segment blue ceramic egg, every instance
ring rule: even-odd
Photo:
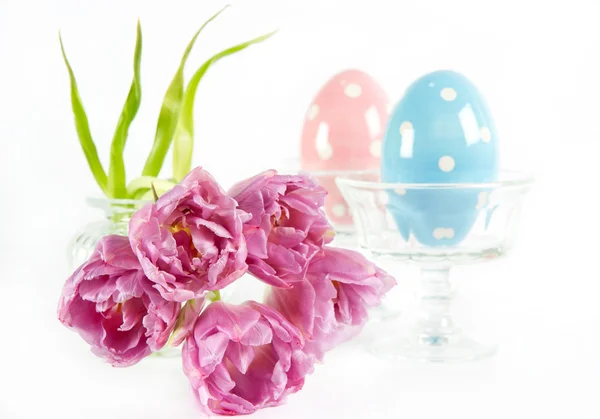
[[[382,181],[396,183],[477,183],[495,181],[498,174],[498,137],[493,119],[485,99],[473,83],[463,75],[452,71],[436,71],[420,78],[411,84],[393,110],[388,121],[382,147],[381,168]],[[487,190],[476,188],[451,188],[413,189],[390,191],[389,208],[405,240],[412,233],[419,242],[427,246],[444,246],[458,244],[466,237],[482,209],[486,207]]]

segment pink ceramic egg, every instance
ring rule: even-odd
[[[355,69],[350,69],[337,74],[322,87],[309,106],[305,116],[301,142],[301,164],[303,170],[315,173],[354,170],[378,169],[380,165],[381,148],[382,140],[387,122],[389,109],[389,102],[387,94],[374,78],[362,71]],[[329,192],[326,202],[326,212],[334,224],[351,224],[352,220],[346,204],[334,181],[334,176],[321,175],[318,180]]]

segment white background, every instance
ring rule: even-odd
[[[474,331],[492,332],[501,345],[497,356],[485,361],[455,366],[423,365],[409,362],[387,363],[369,356],[356,345],[335,351],[308,379],[305,388],[282,407],[261,411],[256,418],[492,418],[519,417],[600,418],[597,396],[600,389],[600,319],[598,257],[599,234],[598,165],[600,158],[600,34],[597,0],[542,1],[422,0],[416,1],[246,0],[231,8],[202,35],[190,58],[187,76],[211,54],[223,48],[277,28],[281,30],[273,39],[220,62],[202,80],[196,100],[196,146],[193,163],[208,168],[225,186],[242,177],[297,157],[303,116],[314,94],[328,78],[344,68],[359,67],[376,77],[394,100],[412,80],[427,72],[447,67],[464,73],[485,93],[500,130],[503,166],[532,171],[538,180],[527,199],[518,243],[511,257],[495,264],[461,268],[454,273],[461,291],[458,308]],[[34,1],[0,0],[0,325],[0,419],[49,417],[135,419],[199,417],[178,361],[149,360],[129,369],[114,369],[96,360],[79,337],[59,324],[55,311],[62,284],[69,274],[64,249],[75,230],[98,216],[85,207],[84,198],[99,194],[78,144],[70,111],[67,74],[60,55],[57,31],[61,29],[101,157],[106,165],[110,140],[130,82],[136,18],[141,18],[144,40],[142,68],[143,101],[127,145],[126,157],[130,175],[138,175],[152,141],[160,102],[189,38],[204,20],[225,4],[219,1]],[[396,294],[409,285],[414,271],[407,267]]]

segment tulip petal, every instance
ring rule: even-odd
[[[126,236],[108,235],[99,241],[90,257],[66,282],[59,305],[58,315],[61,322],[75,331],[90,345],[93,353],[105,359],[114,366],[125,367],[136,363],[164,345],[174,326],[179,310],[179,305],[162,299],[143,272],[142,268],[129,245],[130,241]]]
[[[311,338],[313,331],[315,315],[315,306],[316,294],[313,285],[307,281],[295,284],[292,288],[283,290],[281,289],[272,288],[267,296],[266,301],[267,305],[276,309],[297,327],[306,337]],[[331,309],[333,312],[333,305]]]
[[[279,175],[274,171],[267,171],[236,184],[228,192],[238,203],[240,209],[253,215],[245,225],[244,232],[248,246],[248,269],[250,273],[269,285],[288,289],[293,284],[303,280],[308,264],[324,243],[331,241],[330,233],[332,229],[322,208],[326,191],[313,179],[307,176],[291,176]],[[257,234],[257,229],[261,230],[262,234]]]
[[[189,336],[184,345],[182,352],[184,371],[203,409],[212,413],[226,415],[249,414],[261,408],[281,404],[287,395],[299,390],[302,386],[304,378],[301,374],[312,372],[313,357],[293,355],[296,352],[301,352],[303,341],[299,330],[286,320],[284,316],[267,306],[251,301],[238,306],[227,304],[219,301],[208,306],[200,316],[194,327],[194,333]],[[293,380],[288,380],[288,372],[293,366]]]
[[[250,364],[254,358],[255,352],[253,346],[247,346],[247,344],[243,344],[235,342],[231,342],[227,348],[225,355],[239,371],[240,373],[245,374]]]
[[[169,301],[182,302],[202,296],[205,291],[221,289],[242,276],[247,270],[246,257],[247,253],[245,239],[242,232],[244,221],[248,219],[246,212],[237,209],[237,203],[233,198],[229,197],[211,175],[201,167],[197,167],[188,173],[181,182],[160,197],[156,203],[143,208],[134,214],[130,223],[129,239],[144,272],[150,281],[154,282],[163,298]]]
[[[199,297],[201,298],[191,300],[185,303],[182,309],[180,310],[178,318],[171,337],[171,345],[176,347],[180,345],[189,335],[192,331],[195,323],[199,315],[203,309],[206,301],[204,297]]]

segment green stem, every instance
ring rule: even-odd
[[[143,169],[142,175],[155,177],[159,175],[167,153],[171,145],[174,133],[179,115],[184,94],[184,77],[183,72],[188,57],[196,40],[205,27],[224,11],[228,6],[227,5],[205,22],[195,34],[186,48],[177,71],[170,84],[167,91],[164,96],[158,120],[154,142]]]
[[[118,122],[111,146],[109,171],[107,181],[107,190],[110,197],[115,198],[127,198],[126,183],[126,174],[123,154],[130,127],[138,112],[141,101],[141,88],[140,73],[142,46],[142,38],[141,25],[138,19],[136,43],[134,54],[134,74],[130,89],[124,106]]]
[[[70,82],[71,104],[74,117],[77,134],[83,151],[91,171],[98,185],[105,195],[109,195],[107,187],[107,176],[99,159],[96,147],[91,135],[89,123],[78,89],[74,73],[66,55],[62,39],[59,32],[59,40],[63,59],[68,71]]]
[[[194,140],[194,102],[196,91],[201,80],[210,67],[220,60],[228,56],[243,50],[254,44],[262,42],[266,40],[276,33],[275,31],[268,34],[260,36],[249,41],[231,47],[216,54],[204,63],[191,78],[184,93],[179,116],[173,136],[173,144],[172,155],[173,161],[172,165],[173,177],[176,182],[180,182],[192,169],[193,146]]]
[[[217,291],[212,291],[212,293],[213,295],[208,297],[208,298],[211,303],[222,300],[221,299],[221,295],[219,290],[215,290]]]

